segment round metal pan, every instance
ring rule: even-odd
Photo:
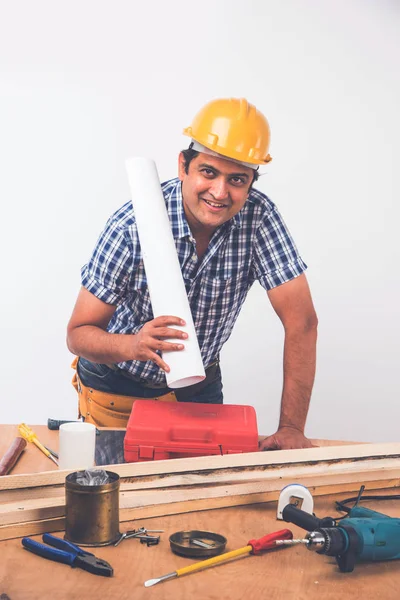
[[[173,552],[182,556],[191,557],[200,557],[205,558],[212,557],[224,552],[228,540],[223,536],[219,534],[211,532],[195,530],[189,531],[182,531],[172,534],[169,539],[171,549]],[[207,547],[202,546],[201,544],[205,544]]]

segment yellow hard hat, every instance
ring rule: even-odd
[[[217,99],[208,103],[196,114],[191,125],[184,129],[183,133],[205,147],[228,158],[242,162],[258,165],[265,164],[272,160],[268,152],[270,141],[270,129],[267,119],[256,108],[245,99],[229,98],[231,99]]]

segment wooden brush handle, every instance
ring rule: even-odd
[[[26,440],[20,437],[16,437],[9,447],[6,452],[0,460],[0,476],[8,474],[13,467],[16,463],[19,457],[25,448],[27,444]]]

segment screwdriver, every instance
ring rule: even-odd
[[[203,561],[198,562],[170,573],[159,578],[147,580],[144,584],[145,587],[149,587],[166,580],[171,579],[203,569],[210,567],[233,558],[248,554],[258,554],[263,551],[277,547],[277,540],[289,540],[293,538],[292,532],[288,529],[285,529],[269,534],[257,540],[250,540],[247,546],[237,549]]]
[[[18,430],[21,436],[26,440],[33,443],[49,458],[57,465],[58,465],[57,459],[53,457],[50,451],[41,444],[38,439],[37,436],[31,428],[24,423],[22,423],[18,426]]]

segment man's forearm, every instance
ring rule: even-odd
[[[316,350],[317,330],[316,326],[310,326],[309,329],[286,331],[284,349],[284,381],[281,405],[281,410],[279,428],[286,427],[292,427],[304,433],[304,431],[311,395],[315,375],[316,359]]]
[[[93,325],[85,325],[74,329],[69,333],[67,342],[69,350],[74,354],[85,358],[93,362],[109,364],[132,360],[132,335],[124,334],[113,334]]]

